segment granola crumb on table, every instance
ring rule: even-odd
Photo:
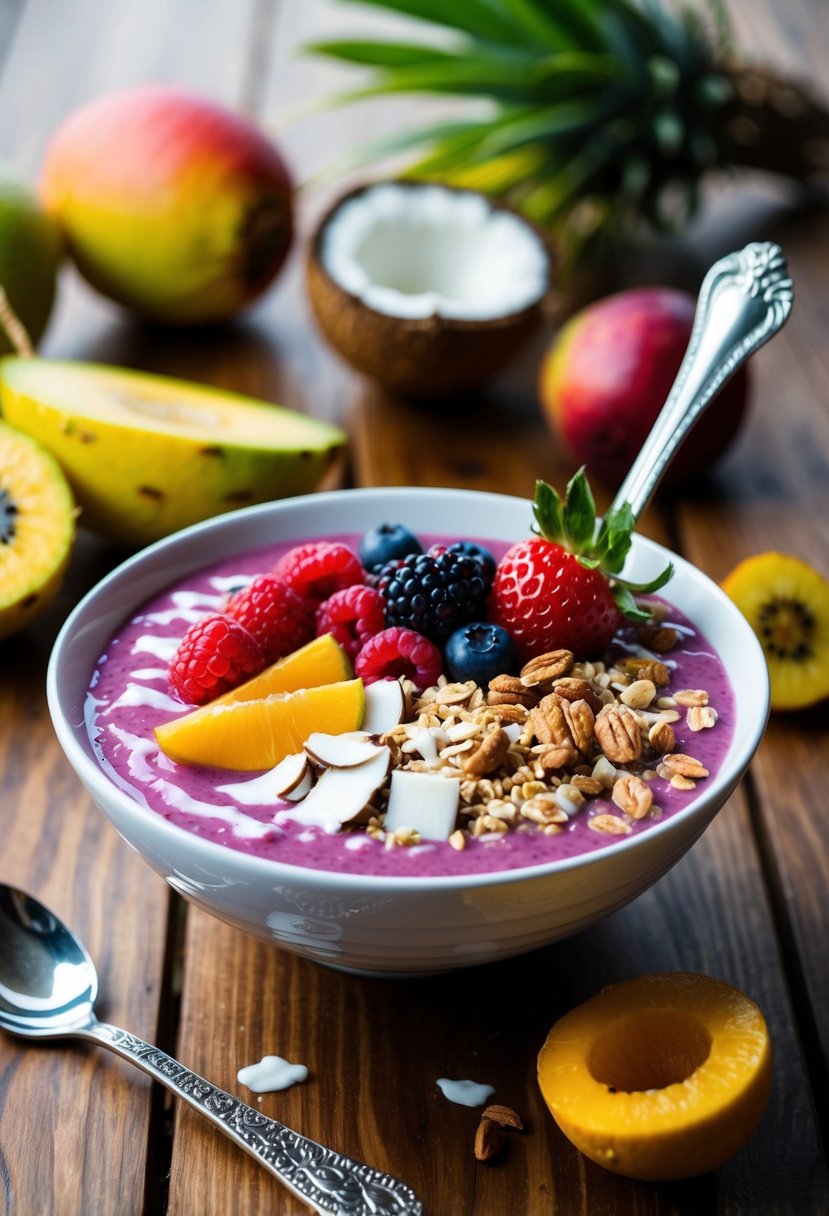
[[[715,726],[718,717],[704,689],[670,689],[672,674],[668,651],[680,639],[672,628],[651,631],[639,655],[623,654],[610,662],[576,662],[571,651],[559,650],[532,658],[516,676],[500,674],[484,690],[473,681],[450,682],[444,677],[421,693],[403,681],[410,714],[382,738],[391,749],[393,768],[431,773],[459,780],[459,823],[449,839],[451,848],[462,851],[470,837],[494,840],[509,833],[535,831],[558,835],[575,815],[583,817],[592,831],[611,836],[630,835],[634,824],[662,815],[650,784],[659,777],[676,789],[692,790],[709,772],[697,758],[676,751],[675,725],[682,717],[692,733]],[[367,832],[391,848],[421,843],[417,832],[383,830],[386,789],[374,801]]]

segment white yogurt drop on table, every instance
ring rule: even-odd
[[[493,1086],[468,1080],[453,1080],[445,1078],[438,1078],[436,1084],[443,1094],[449,1101],[468,1107],[482,1106],[495,1091]]]
[[[237,1081],[257,1094],[284,1090],[297,1083],[304,1082],[308,1075],[308,1068],[300,1064],[292,1064],[278,1056],[266,1055],[257,1063],[241,1068],[237,1074]]]

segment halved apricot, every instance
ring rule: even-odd
[[[690,1177],[717,1168],[733,1155],[753,1133],[768,1102],[771,1080],[771,1049],[767,1026],[759,1009],[746,995],[720,979],[698,974],[677,972],[644,976],[610,986],[559,1020],[550,1032],[538,1057],[538,1076],[543,1098],[564,1135],[586,1156],[611,1171],[636,1179],[669,1180]]]

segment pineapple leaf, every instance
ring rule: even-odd
[[[438,178],[449,185],[494,194],[503,194],[520,189],[528,178],[546,164],[547,158],[545,150],[537,146],[526,145],[520,149],[510,151],[500,156],[493,156],[478,163],[470,161],[462,170],[454,168],[450,157],[442,174],[426,169],[421,172],[418,165],[414,165],[409,175],[420,180],[428,180]]]
[[[595,93],[597,84],[613,79],[616,70],[610,57],[570,52],[532,57],[516,52],[493,55],[488,52],[458,54],[434,51],[429,55],[427,48],[419,47],[417,61],[383,69],[375,81],[339,96],[340,102],[397,92],[431,92],[466,95],[486,95],[504,104],[551,100],[558,96],[571,97],[575,88],[584,87]],[[337,44],[329,44],[327,54],[332,55]]]
[[[601,47],[601,35],[590,15],[590,10],[586,4],[574,3],[554,6],[539,0],[503,0],[503,7],[513,18],[516,25],[525,30],[535,43],[557,50],[577,44],[586,47]]]
[[[480,169],[485,163],[528,146],[551,141],[558,136],[590,127],[602,115],[602,107],[594,102],[576,100],[543,107],[507,110],[499,118],[469,126],[467,131],[452,139],[441,141],[432,153],[415,164],[410,171],[417,176],[431,176],[449,171],[452,180],[456,182],[458,174],[451,172],[457,161],[458,150],[470,153],[461,175]],[[539,168],[548,158],[537,148],[533,160]],[[519,166],[525,180],[530,169],[525,159]],[[476,129],[479,139],[473,138]]]
[[[720,113],[734,95],[730,69],[721,59],[724,35],[723,0],[349,0],[426,24],[430,36],[371,41],[360,37],[318,41],[310,50],[369,70],[359,86],[332,99],[335,104],[386,94],[421,93],[480,100],[490,106],[484,117],[391,137],[388,149],[420,148],[420,155],[406,175],[444,180],[502,195],[536,222],[557,231],[566,274],[577,258],[611,235],[629,235],[641,225],[669,231],[684,223],[696,207],[699,181],[708,169],[729,161],[733,145]]]
[[[532,45],[532,40],[504,14],[499,9],[498,3],[491,3],[487,0],[358,0],[363,4],[397,12],[445,28],[452,28],[493,43],[520,46]]]
[[[386,68],[405,67],[434,62],[441,58],[451,57],[451,53],[415,43],[386,42],[369,40],[344,40],[321,41],[305,44],[304,51],[360,65]]]

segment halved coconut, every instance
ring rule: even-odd
[[[540,233],[519,214],[477,192],[424,183],[391,181],[360,187],[341,198],[323,218],[312,241],[308,267],[309,292],[315,316],[325,336],[348,362],[392,391],[415,397],[432,397],[469,389],[489,379],[511,358],[536,327],[551,280],[551,255]]]

